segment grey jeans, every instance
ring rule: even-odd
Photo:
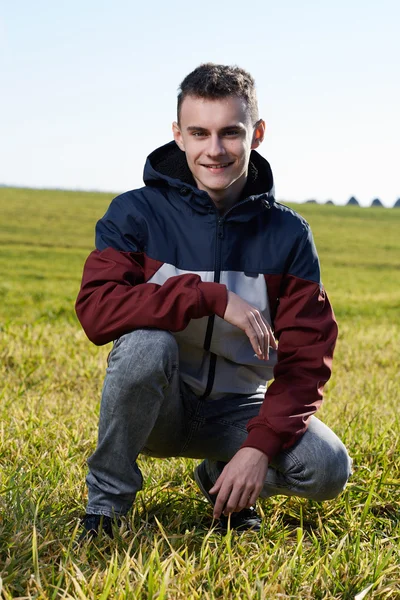
[[[179,377],[179,354],[175,338],[169,332],[157,330],[137,330],[118,338],[111,352],[102,394],[97,448],[88,461],[89,471],[87,478],[89,497],[87,513],[112,516],[126,514],[142,486],[142,476],[136,461],[140,453],[158,457],[187,457],[205,459],[208,475],[215,483],[224,465],[237,451],[247,436],[246,423],[258,413],[263,397],[258,395],[248,397],[229,395],[221,399],[203,400],[193,394],[190,388]],[[321,500],[334,498],[342,491],[351,472],[351,461],[345,447],[336,435],[316,417],[312,417],[306,432],[294,446],[278,454],[271,462],[261,496],[266,497],[280,494]]]

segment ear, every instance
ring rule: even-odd
[[[185,151],[184,143],[183,141],[183,137],[179,126],[177,122],[173,122],[172,127],[173,136],[175,141],[179,148],[183,151]]]
[[[266,126],[264,121],[261,118],[255,125],[251,147],[251,149],[256,149],[262,143],[264,139]]]

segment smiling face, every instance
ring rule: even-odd
[[[248,167],[251,150],[257,148],[264,138],[265,124],[261,119],[254,125],[251,119],[251,113],[244,99],[236,96],[230,96],[219,99],[202,98],[189,95],[185,97],[181,106],[179,123],[173,122],[174,139],[180,148],[185,152],[188,165],[196,182],[198,188],[207,192],[219,210],[226,211],[239,199],[247,179]]]

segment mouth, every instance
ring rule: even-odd
[[[202,164],[202,166],[206,168],[212,172],[220,172],[227,168],[233,164],[233,162],[226,162],[226,163],[206,164]]]

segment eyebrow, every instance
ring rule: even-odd
[[[218,131],[222,132],[234,129],[238,129],[243,130],[245,129],[243,125],[241,124],[231,124],[233,125],[225,126]],[[189,126],[186,128],[188,132],[192,131],[209,131],[205,128],[200,126]]]

